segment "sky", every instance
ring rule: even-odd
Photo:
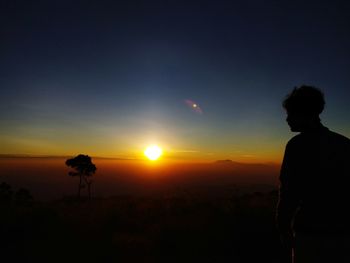
[[[293,136],[285,121],[286,116],[281,104],[282,100],[294,87],[304,84],[317,86],[325,93],[327,105],[321,118],[326,126],[349,137],[350,95],[350,3],[346,1],[165,1],[2,1],[0,10],[0,154],[57,155],[74,155],[82,153],[94,156],[138,159],[147,145],[156,143],[164,149],[164,158],[176,160],[208,160],[229,159],[246,162],[281,162],[286,142]]]

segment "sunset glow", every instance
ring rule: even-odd
[[[347,211],[350,144],[350,68],[350,1],[257,1],[196,0],[150,1],[39,1],[17,0],[0,2],[1,36],[0,85],[0,238],[5,241],[0,256],[1,262],[35,262],[44,258],[49,262],[77,261],[86,262],[248,262],[293,262],[296,254],[299,262],[350,262],[348,228],[349,217]]]

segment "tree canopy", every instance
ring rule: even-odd
[[[92,158],[87,155],[79,154],[79,155],[73,158],[66,160],[66,165],[76,170],[76,172],[69,172],[69,175],[72,176],[84,175],[85,176],[90,176],[95,173],[96,169],[97,169],[95,165],[92,163],[91,159]]]

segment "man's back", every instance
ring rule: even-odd
[[[350,140],[342,135],[335,133],[320,125],[318,128],[302,133],[292,138],[289,142],[286,149],[285,158],[281,172],[281,182],[287,184],[291,193],[288,198],[295,198],[299,204],[299,210],[295,219],[295,230],[305,232],[335,232],[347,230],[350,218],[349,218],[347,209],[348,205],[347,200],[349,186],[347,184],[350,168]]]

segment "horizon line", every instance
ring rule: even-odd
[[[34,154],[0,154],[0,158],[71,158],[75,156],[73,155],[54,155]],[[245,162],[237,161],[230,159],[215,159],[211,160],[206,160],[205,163],[214,163],[225,162],[229,163],[230,162],[240,164],[253,164],[272,165],[280,165],[280,163],[276,162],[268,161],[270,162]],[[144,161],[143,159],[139,158],[114,157],[92,156],[91,157],[91,158],[100,159],[114,160],[129,161]],[[189,162],[203,162],[203,159],[202,161],[198,160],[192,160]]]

